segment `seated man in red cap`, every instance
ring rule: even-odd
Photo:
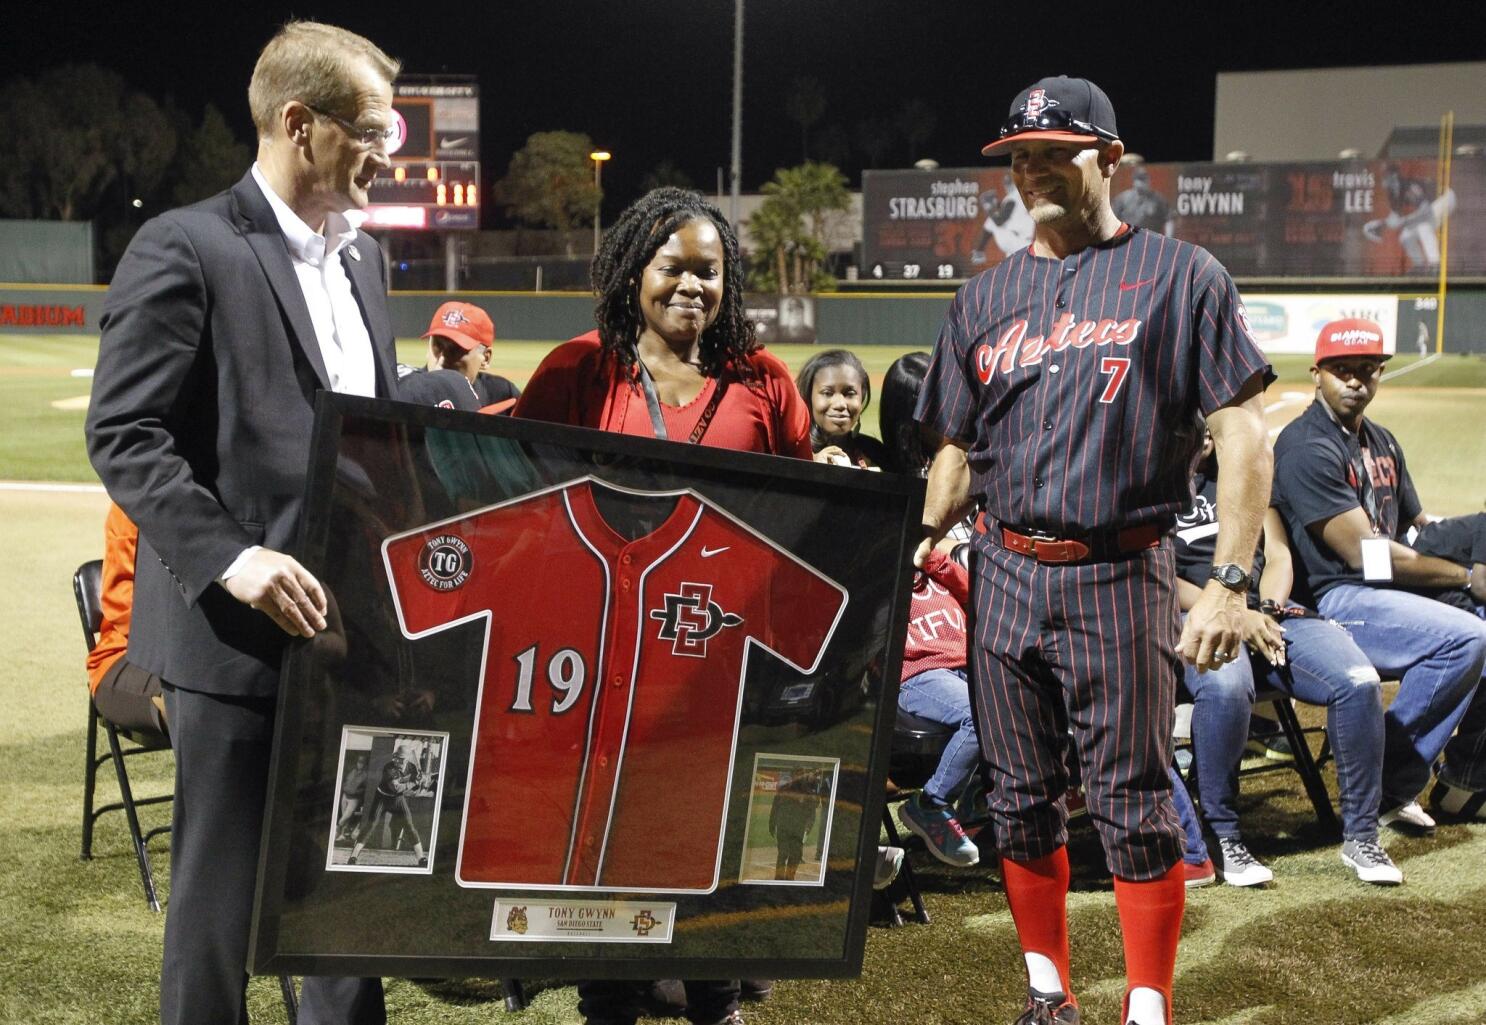
[[[1428,524],[1395,436],[1363,415],[1376,394],[1388,354],[1380,326],[1370,321],[1344,318],[1322,327],[1311,372],[1317,400],[1275,440],[1274,504],[1284,519],[1295,559],[1294,597],[1345,628],[1383,676],[1399,678],[1399,693],[1386,713],[1381,821],[1431,830],[1435,822],[1416,802],[1434,772],[1439,782],[1430,796],[1436,808],[1457,816],[1486,818],[1486,691],[1480,684],[1486,660],[1486,622],[1471,614],[1408,590],[1452,588],[1470,594],[1478,605],[1486,594],[1486,582],[1474,567],[1429,555],[1405,543],[1409,528]]]
[[[507,412],[521,392],[505,377],[484,372],[490,363],[495,332],[492,320],[482,308],[468,303],[452,301],[441,305],[435,313],[424,336],[429,342],[426,367],[421,369],[399,364],[399,398],[405,401],[493,413]],[[468,388],[460,387],[455,375],[464,378]]]

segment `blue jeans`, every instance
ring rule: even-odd
[[[1343,625],[1381,673],[1401,679],[1398,695],[1387,711],[1383,785],[1385,800],[1392,805],[1414,799],[1427,784],[1434,761],[1443,753],[1439,774],[1446,781],[1473,791],[1486,790],[1486,689],[1479,687],[1486,660],[1486,623],[1475,616],[1429,598],[1385,588],[1342,583],[1320,598],[1321,611]]]
[[[979,758],[978,740],[970,700],[965,670],[933,669],[912,676],[901,684],[898,699],[899,706],[906,711],[925,719],[958,728],[942,754],[935,772],[922,789],[930,797],[943,803],[970,778]]]
[[[1235,801],[1238,789],[1238,767],[1247,738],[1256,678],[1306,703],[1326,706],[1329,736],[1336,760],[1343,832],[1348,839],[1376,837],[1384,756],[1384,722],[1379,675],[1357,644],[1337,624],[1314,618],[1284,619],[1287,665],[1277,669],[1260,656],[1248,654],[1202,675],[1190,666],[1185,668],[1185,686],[1194,699],[1192,733],[1203,814],[1216,836],[1237,838],[1240,834]]]
[[[1194,865],[1200,865],[1209,860],[1209,854],[1202,833],[1201,824],[1184,781],[1173,766],[1168,770],[1172,784],[1172,798],[1182,825],[1186,839],[1183,857],[1184,862]]]

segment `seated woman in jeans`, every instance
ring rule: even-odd
[[[1340,857],[1364,882],[1398,884],[1403,876],[1377,841],[1384,731],[1379,674],[1343,628],[1289,601],[1293,575],[1289,546],[1277,511],[1267,510],[1261,547],[1255,556],[1245,628],[1247,654],[1203,674],[1187,666],[1183,683],[1195,701],[1191,729],[1198,776],[1198,796],[1206,823],[1218,839],[1218,872],[1230,885],[1249,886],[1270,882],[1274,874],[1250,854],[1242,839],[1235,804],[1238,788],[1238,767],[1245,747],[1256,678],[1302,701],[1327,707],[1328,731],[1336,762],[1344,840]],[[1194,478],[1195,503],[1177,523],[1178,598],[1184,611],[1195,603],[1211,571],[1216,532],[1217,463],[1209,436]]]

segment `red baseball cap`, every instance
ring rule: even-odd
[[[1040,80],[1022,91],[1011,104],[1008,118],[1001,127],[997,138],[982,148],[982,156],[998,155],[1016,141],[1029,138],[1083,143],[1108,142],[1119,138],[1112,103],[1100,87],[1087,79],[1056,76]]]
[[[1317,365],[1327,359],[1349,357],[1369,357],[1385,361],[1392,355],[1384,350],[1384,339],[1381,327],[1373,321],[1360,318],[1344,318],[1329,322],[1321,328],[1316,344],[1315,359]]]
[[[454,301],[442,304],[435,313],[428,329],[422,337],[438,336],[449,339],[469,352],[480,346],[492,346],[495,339],[495,330],[492,320],[484,310],[472,304]]]

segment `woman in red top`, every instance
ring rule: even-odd
[[[720,211],[696,192],[674,188],[653,189],[625,210],[605,235],[591,267],[598,329],[560,345],[536,368],[512,415],[627,434],[811,459],[810,415],[782,361],[762,349],[744,312],[741,260],[735,233]],[[580,1011],[590,1025],[634,1025],[648,984],[614,980],[579,983]],[[738,1024],[739,981],[687,981],[687,1018],[696,1025]]]
[[[671,187],[651,191],[629,207],[606,234],[592,265],[598,328],[559,346],[542,361],[513,410],[515,416],[664,439],[810,459],[809,414],[783,362],[762,349],[744,312],[741,262],[736,236],[724,216],[698,193]]]

